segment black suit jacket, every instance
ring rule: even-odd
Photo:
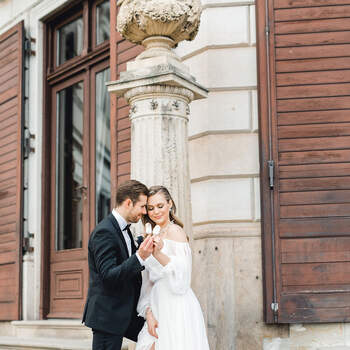
[[[132,339],[128,334],[137,334],[141,329],[129,329],[132,328],[140,328],[141,321],[136,312],[136,308],[140,293],[142,279],[141,272],[144,268],[139,262],[135,254],[136,248],[132,240],[132,250],[133,254],[129,257],[126,244],[120,228],[117,221],[111,213],[110,215],[100,222],[90,236],[88,247],[89,279],[89,287],[88,294],[83,316],[83,321],[85,325],[95,330],[122,336],[126,336]]]

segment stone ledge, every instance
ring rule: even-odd
[[[70,339],[77,339],[87,340],[91,338],[91,330],[81,323],[81,320],[67,319],[51,319],[49,320],[25,321],[15,321],[11,322],[11,326],[13,327],[13,331],[12,335],[22,338],[55,338],[59,339],[63,337],[66,337]]]
[[[55,338],[22,338],[14,337],[0,336],[0,349],[3,350],[90,350],[92,347],[92,340],[83,340]],[[122,350],[128,350],[129,342],[125,340],[124,341],[122,346]]]
[[[350,350],[350,346],[337,346],[333,347],[322,347],[316,349],[318,350]]]
[[[2,336],[0,339],[0,346],[1,350],[9,349],[24,350],[84,350],[91,349],[91,340],[61,339],[63,338],[26,338],[10,337]]]

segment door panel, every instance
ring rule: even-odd
[[[257,3],[258,25],[260,122],[261,144],[261,173],[265,286],[265,320],[270,323],[345,322],[350,320],[350,257],[348,253],[350,232],[350,126],[349,122],[350,100],[350,41],[349,37],[350,21],[350,2],[329,0],[271,0]],[[272,160],[274,164],[273,174],[268,167]]]
[[[0,36],[0,320],[19,320],[21,316],[21,267],[22,247],[21,243],[22,227],[23,189],[22,146],[23,122],[23,50],[24,36],[23,21],[5,33]]]
[[[80,317],[87,291],[87,244],[89,228],[88,215],[89,191],[89,160],[88,153],[89,138],[87,133],[89,116],[86,105],[87,97],[86,90],[88,86],[87,81],[87,72],[53,88],[52,93],[53,106],[52,111],[53,124],[52,137],[52,158],[56,160],[52,164],[52,201],[50,257],[50,282],[51,286],[50,299],[50,312],[48,317]]]

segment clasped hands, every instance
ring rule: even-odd
[[[140,245],[138,251],[139,256],[144,260],[148,258],[151,254],[156,255],[163,247],[164,243],[162,239],[157,235],[158,236],[152,235],[148,235]]]

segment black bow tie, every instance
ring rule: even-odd
[[[131,229],[130,228],[131,224],[127,224],[124,228],[123,231]]]

